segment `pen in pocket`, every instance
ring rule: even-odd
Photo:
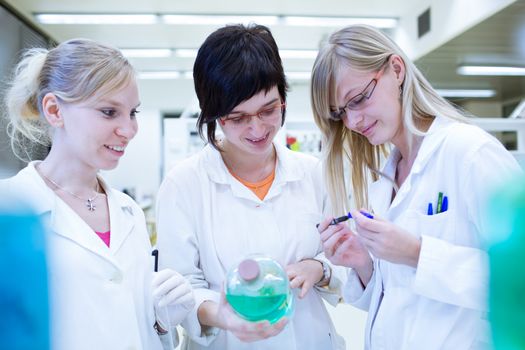
[[[443,194],[443,192],[439,192],[438,195],[438,199],[436,205],[436,214],[442,213],[447,211],[448,209],[448,197]],[[433,206],[431,202],[429,202],[427,208],[427,215],[434,215]]]

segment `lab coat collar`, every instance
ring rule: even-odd
[[[449,128],[459,122],[447,118],[438,116],[434,120],[424,138],[413,165],[409,175],[397,194],[393,202],[391,202],[391,196],[393,189],[393,181],[395,176],[397,165],[401,155],[398,149],[394,148],[389,156],[385,165],[382,171],[385,176],[381,176],[380,179],[371,184],[369,190],[371,209],[377,214],[381,216],[386,216],[389,208],[394,207],[400,202],[406,192],[410,191],[411,183],[412,179],[424,170],[426,165],[435,151],[442,143],[448,133]]]
[[[240,197],[254,201],[261,202],[257,196],[232,176],[226,166],[219,152],[210,145],[206,145],[204,154],[205,164],[204,168],[207,172],[210,180],[219,184],[227,185],[231,186],[234,195]],[[284,146],[273,142],[276,151],[277,159],[276,172],[274,182],[265,199],[266,200],[278,195],[281,191],[282,186],[287,182],[298,181],[302,179],[305,175],[305,170],[299,161],[291,155],[291,151]]]
[[[435,151],[442,143],[445,139],[448,133],[448,131],[452,126],[457,124],[458,122],[449,118],[437,116],[434,120],[424,138],[415,160],[415,161],[411,170],[411,175],[420,173],[424,168]]]
[[[51,231],[73,241],[96,254],[108,259],[116,265],[113,256],[118,250],[126,238],[131,232],[134,226],[133,212],[129,202],[125,200],[112,191],[104,180],[99,176],[99,180],[107,195],[110,216],[111,238],[109,250],[105,244],[81,218],[62,200],[48,187],[35,169],[36,162],[32,162],[23,170],[29,182],[34,188],[34,196],[40,200],[35,201],[33,208],[37,215],[44,217],[49,216],[49,227]]]

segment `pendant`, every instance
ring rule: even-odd
[[[95,198],[90,199],[88,198],[85,203],[87,208],[88,208],[89,211],[95,211],[96,207],[94,204],[94,202]]]

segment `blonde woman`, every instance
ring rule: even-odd
[[[35,49],[28,51],[18,65],[6,99],[13,147],[18,155],[29,155],[32,145],[39,143],[51,148],[44,161],[32,161],[14,177],[0,181],[1,198],[17,198],[30,202],[49,228],[46,234],[49,283],[50,289],[51,349],[161,349],[162,345],[157,331],[180,322],[194,303],[190,285],[180,274],[168,269],[153,274],[148,236],[142,211],[132,199],[110,187],[98,174],[99,169],[109,170],[116,167],[126,148],[137,132],[137,109],[140,104],[134,69],[118,50],[89,40],[77,39],[64,42],[51,50]]]
[[[520,171],[516,161],[497,140],[482,130],[466,123],[462,114],[438,95],[414,65],[391,39],[372,27],[356,25],[334,32],[319,53],[314,66],[311,86],[312,102],[315,119],[325,138],[325,176],[330,196],[335,208],[344,213],[350,208],[346,196],[352,191],[355,210],[349,211],[355,220],[355,231],[342,222],[331,226],[329,217],[319,227],[326,255],[333,263],[351,268],[344,293],[347,302],[369,311],[365,341],[366,349],[475,349],[484,347],[488,340],[486,296],[487,285],[486,222],[481,209],[486,199],[487,189],[507,176]],[[344,164],[349,161],[353,191],[345,187]],[[392,145],[385,167],[380,168],[380,161]]]

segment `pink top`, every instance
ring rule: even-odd
[[[95,232],[103,241],[109,248],[110,245],[110,231],[104,232],[99,232],[95,231]]]

